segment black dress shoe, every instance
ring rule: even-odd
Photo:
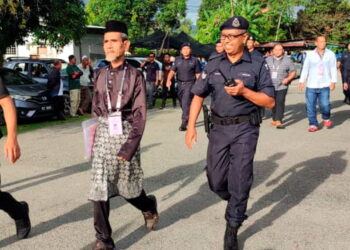
[[[157,209],[157,201],[155,196],[153,195],[149,195],[148,198],[152,200],[154,202],[154,206],[151,211],[143,212],[142,213],[144,217],[145,223],[146,228],[149,230],[153,230],[155,229],[157,224],[159,220],[159,217]]]
[[[238,245],[237,234],[239,227],[240,226],[234,227],[230,226],[229,223],[227,223],[226,228],[224,239],[224,250],[238,250]]]
[[[27,203],[23,201],[19,203],[22,205],[23,211],[23,218],[18,220],[15,220],[17,237],[18,239],[22,239],[27,238],[30,232],[31,228],[31,224],[29,216],[29,207]]]
[[[181,125],[179,128],[179,131],[186,131],[187,130],[186,126]]]
[[[98,240],[97,240],[92,248],[92,250],[113,250],[116,248],[113,246],[109,246],[103,242]]]

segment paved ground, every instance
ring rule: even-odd
[[[339,88],[331,95],[335,127],[329,130],[323,129],[316,133],[308,133],[304,105],[304,95],[292,87],[287,98],[286,119],[288,126],[285,130],[276,130],[268,125],[269,119],[263,123],[255,163],[255,182],[251,194],[248,212],[250,216],[240,231],[239,237],[241,249],[262,250],[303,249],[312,250],[334,249],[341,250],[350,249],[350,184],[350,171],[348,161],[350,157],[350,129],[349,125],[350,107],[342,104],[342,94]],[[158,196],[161,221],[157,231],[149,233],[144,229],[142,215],[120,198],[113,199],[110,219],[113,225],[114,237],[118,249],[175,249],[180,250],[222,249],[222,242],[225,226],[224,217],[225,203],[217,198],[208,188],[204,171],[207,140],[203,131],[203,126],[199,123],[199,142],[192,151],[185,150],[183,134],[177,131],[179,123],[180,110],[170,108],[162,111],[155,110],[150,112],[146,131],[142,144],[142,158],[146,179],[146,190]],[[24,155],[15,167],[11,167],[2,159],[2,171],[3,190],[9,191],[20,200],[27,200],[30,204],[33,229],[30,239],[15,242],[13,223],[4,213],[0,213],[0,248],[9,249],[89,249],[94,239],[90,205],[87,199],[90,165],[83,160],[82,139],[80,124],[71,124],[23,134],[19,137]]]

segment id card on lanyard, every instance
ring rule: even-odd
[[[273,64],[272,62],[273,66],[273,70],[271,70],[271,78],[273,79],[277,79],[278,75],[278,71],[280,66],[279,64],[277,68],[275,67],[274,58],[273,59]]]
[[[110,136],[122,135],[123,133],[122,118],[122,112],[120,111],[122,98],[123,94],[123,88],[125,80],[126,67],[124,67],[121,84],[118,94],[116,104],[116,112],[112,112],[112,107],[111,100],[108,87],[108,73],[106,74],[105,83],[106,81],[107,102],[109,115],[108,116],[108,122],[109,132]]]

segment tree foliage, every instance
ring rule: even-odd
[[[313,38],[318,35],[327,35],[329,42],[342,43],[349,41],[350,37],[350,3],[345,0],[335,0],[331,1],[323,0],[307,0],[304,9],[299,11],[297,21],[294,27],[294,29],[298,37]]]
[[[0,60],[2,60],[2,55],[6,53],[6,48],[16,43],[23,43],[26,36],[32,32],[37,41],[41,43],[47,43],[55,47],[62,47],[73,40],[79,40],[84,33],[85,20],[84,4],[79,0],[68,0],[64,1],[48,0],[33,0],[29,1],[7,0],[0,0]]]
[[[88,14],[88,23],[93,25],[104,26],[106,21],[110,19],[114,19],[123,21],[128,25],[130,38],[135,40],[145,36],[151,31],[156,29],[160,29],[165,31],[170,30],[174,30],[180,26],[180,20],[185,17],[186,9],[186,0],[90,0],[86,7],[86,11]]]
[[[202,43],[213,43],[218,38],[220,25],[233,14],[245,17],[250,23],[249,32],[256,37],[259,42],[271,40],[281,40],[290,37],[292,28],[295,22],[294,13],[295,6],[300,5],[302,0],[285,0],[282,5],[280,0],[271,0],[267,1],[253,0],[221,0],[219,5],[215,5],[215,0],[208,1],[204,0],[199,11],[199,18],[197,22],[197,26],[198,30],[197,37]]]

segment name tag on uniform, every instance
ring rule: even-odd
[[[121,135],[123,134],[122,121],[122,116],[121,112],[115,112],[110,115],[109,115],[108,119],[109,127],[109,132],[110,136]]]
[[[273,79],[277,79],[277,71],[271,71],[271,78]]]
[[[324,66],[322,65],[321,64],[318,68],[318,75],[323,76],[324,74]]]

